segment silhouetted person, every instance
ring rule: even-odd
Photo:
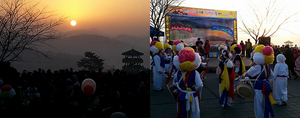
[[[252,51],[252,42],[251,44],[250,39],[248,39],[248,41],[246,43],[246,57],[249,58],[250,58],[250,55]]]
[[[283,54],[286,58],[285,62],[288,66],[289,70],[291,73],[289,73],[289,75],[290,77],[288,78],[291,78],[291,74],[295,73],[294,72],[294,68],[293,57],[293,52],[289,47],[289,45],[286,45],[285,48],[285,50]]]

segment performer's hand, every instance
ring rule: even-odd
[[[163,71],[159,71],[160,74],[165,73]]]
[[[239,75],[237,74],[235,74],[235,78],[239,77]]]
[[[247,72],[244,72],[242,75],[242,76],[244,79],[247,74]]]

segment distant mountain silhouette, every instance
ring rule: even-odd
[[[141,56],[144,61],[143,66],[149,69],[149,62],[150,64],[149,55],[149,48],[148,44],[150,44],[146,41],[140,41],[140,37],[131,38],[135,36],[121,36],[116,39],[109,38],[104,36],[93,34],[80,34],[76,35],[55,40],[47,41],[48,44],[54,47],[50,47],[44,45],[38,48],[50,56],[54,60],[49,60],[44,57],[38,56],[40,57],[30,54],[24,53],[23,55],[24,63],[28,63],[36,65],[38,68],[39,64],[43,70],[51,67],[48,66],[52,66],[51,69],[56,67],[59,69],[64,69],[60,66],[65,65],[65,69],[71,68],[70,66],[75,69],[78,69],[77,65],[77,61],[84,57],[85,51],[89,51],[93,52],[101,58],[105,60],[104,62],[107,67],[104,67],[104,70],[110,69],[114,66],[115,69],[121,69],[124,64],[122,62],[123,57],[122,53],[132,49],[133,48],[138,51],[145,54]],[[17,68],[27,68],[25,67],[18,67],[23,62],[14,62],[14,66],[19,70],[21,70]],[[24,64],[23,66],[32,66]]]
[[[142,38],[144,37],[129,36],[131,35],[121,34],[123,35],[119,35],[114,38],[115,39],[119,41],[121,41],[132,44],[137,45],[148,45],[149,43],[148,44],[147,39],[149,39],[148,37]]]
[[[85,34],[89,34],[102,35],[102,34],[99,30],[95,29],[75,29],[77,30],[73,30],[66,32],[62,33],[66,35],[66,37],[77,36],[75,35]]]

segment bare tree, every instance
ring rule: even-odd
[[[150,0],[150,25],[156,30],[156,34],[153,36],[157,36],[158,37],[160,29],[164,26],[165,22],[165,18],[166,14],[170,12],[171,10],[169,9],[168,11],[168,7],[171,5],[179,6],[184,0]],[[153,37],[151,37],[152,41],[154,40]]]
[[[0,62],[4,62],[15,61],[21,60],[20,54],[25,51],[32,51],[47,57],[44,53],[38,50],[37,47],[41,44],[46,44],[45,41],[49,40],[56,39],[62,36],[57,33],[56,27],[63,23],[66,17],[61,17],[55,20],[51,19],[55,16],[52,11],[47,11],[45,7],[41,9],[38,9],[38,4],[40,3],[31,4],[25,0],[2,0],[0,3]]]
[[[292,14],[284,18],[282,18],[282,15],[284,11],[285,7],[281,8],[282,6],[282,4],[278,5],[276,4],[276,0],[271,0],[267,3],[265,3],[262,1],[260,4],[264,3],[263,5],[266,8],[260,8],[253,4],[251,5],[250,3],[250,6],[254,15],[253,19],[251,19],[252,24],[247,23],[243,17],[239,14],[239,20],[242,24],[242,26],[238,28],[243,32],[250,36],[254,41],[255,39],[255,44],[257,44],[259,39],[259,37],[271,37],[275,34],[280,30],[284,30],[289,31],[281,27],[286,24],[291,22],[295,22],[296,21],[291,21],[291,18],[298,14],[299,12],[292,13]]]

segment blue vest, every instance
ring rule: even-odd
[[[264,79],[266,79],[270,76],[270,69],[269,65],[265,65],[265,69],[261,74],[255,83],[254,88],[255,89],[257,89],[262,90],[263,86]],[[263,65],[261,65],[261,71],[263,69]],[[266,81],[268,80],[264,80]]]
[[[187,80],[187,87],[184,85],[184,81],[183,79],[179,82],[179,86],[182,90],[186,90],[188,88],[186,87],[191,88],[192,91],[196,91],[195,88],[196,87],[192,87],[195,85],[195,80],[196,70],[192,70],[191,74],[190,74],[189,78],[184,78],[189,80]],[[185,100],[185,93],[183,92],[181,92],[179,96],[178,100]],[[180,69],[177,74],[177,80],[175,81],[179,81],[179,79],[180,79],[182,75]],[[192,94],[194,95],[195,98],[197,95],[197,93]],[[178,90],[178,94],[179,92],[181,90]],[[187,74],[184,76],[187,76],[188,72]]]
[[[165,63],[164,58],[163,56],[157,54],[157,55],[154,56],[159,56],[160,58],[160,66],[164,68],[165,67]],[[154,62],[153,66],[155,66],[155,64],[156,66],[155,61],[152,62]]]
[[[168,59],[163,60],[165,61],[165,64],[170,64],[171,60],[172,59],[166,60]],[[168,57],[169,56],[172,54],[166,53]]]

